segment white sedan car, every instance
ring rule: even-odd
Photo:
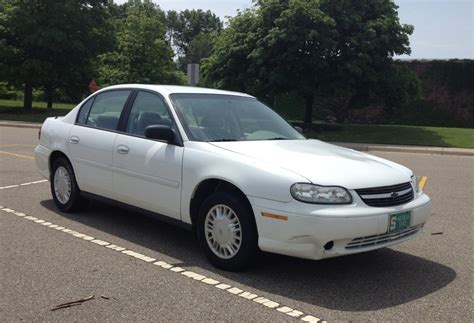
[[[133,211],[149,213],[196,231],[202,248],[213,265],[229,270],[239,270],[248,265],[258,250],[311,259],[319,259],[362,252],[389,246],[413,238],[421,232],[430,211],[430,198],[418,187],[417,178],[408,168],[381,158],[306,138],[269,108],[250,95],[210,89],[172,86],[138,85],[121,85],[106,88],[91,95],[64,117],[47,118],[40,131],[40,141],[35,150],[35,160],[41,174],[50,180],[53,199],[60,210],[66,212],[78,210],[86,199],[94,198],[127,207]]]

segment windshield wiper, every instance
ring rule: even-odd
[[[289,138],[283,137],[276,137],[267,139],[265,140],[290,140]]]
[[[211,140],[208,142],[226,142],[237,141],[239,140],[233,139],[222,138],[222,139]]]

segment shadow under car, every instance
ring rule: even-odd
[[[175,265],[185,268],[197,266],[239,283],[267,293],[279,295],[299,301],[333,310],[350,311],[371,311],[395,306],[416,300],[443,288],[456,278],[456,272],[445,265],[406,253],[386,248],[370,252],[316,261],[300,259],[262,252],[256,259],[254,265],[245,272],[236,273],[219,270],[209,264],[200,249],[194,233],[168,224],[151,217],[95,202],[86,211],[72,214],[62,213],[57,210],[52,200],[43,200],[41,205],[65,218],[102,231],[146,248],[179,260]]]

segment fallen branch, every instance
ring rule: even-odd
[[[80,305],[85,302],[91,300],[96,296],[92,295],[91,296],[78,300],[61,304],[58,305],[51,309],[51,311],[60,310],[58,309],[68,308],[74,306]]]

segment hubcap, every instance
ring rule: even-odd
[[[71,189],[72,189],[70,176],[68,172],[64,167],[61,166],[56,169],[54,177],[54,189],[56,197],[60,203],[65,204],[68,202],[71,195]]]
[[[234,211],[229,207],[220,203],[211,208],[207,214],[205,220],[205,232],[206,240],[211,250],[219,257],[223,259],[229,259],[235,256],[239,250],[242,242],[242,231],[240,222]]]

